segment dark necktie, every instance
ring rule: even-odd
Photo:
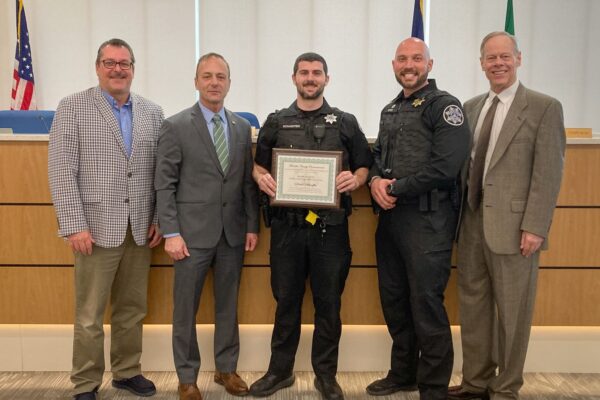
[[[482,124],[473,161],[469,172],[468,187],[468,203],[471,210],[476,211],[479,207],[481,200],[483,177],[485,166],[485,162],[488,148],[495,114],[499,100],[497,96],[495,96]]]
[[[221,120],[220,116],[217,114],[215,114],[212,119],[214,126],[213,132],[215,149],[220,163],[224,172],[228,168],[228,148],[224,130]]]

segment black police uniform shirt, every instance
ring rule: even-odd
[[[374,176],[397,179],[393,185],[393,195],[400,197],[415,198],[434,189],[446,189],[455,186],[461,170],[469,154],[470,132],[460,101],[448,93],[438,89],[434,80],[430,79],[427,85],[405,98],[403,91],[390,103],[382,109],[379,132],[377,140],[373,147],[375,161],[369,173],[369,180]]]
[[[278,135],[285,135],[288,129],[281,124],[285,124],[290,127],[289,132],[304,130],[305,136],[302,140],[304,145],[299,148],[316,149],[315,144],[316,140],[309,130],[316,125],[324,125],[326,129],[336,128],[342,146],[336,150],[343,150],[345,154],[344,169],[348,169],[353,172],[360,168],[370,168],[373,162],[373,158],[367,141],[354,115],[342,111],[332,107],[324,100],[323,104],[319,109],[307,112],[299,109],[295,100],[289,108],[278,111],[269,115],[260,131],[257,143],[255,158],[255,162],[271,172],[272,154],[272,149],[276,147]],[[331,148],[320,148],[324,150],[331,150]],[[312,127],[307,127],[308,123]]]

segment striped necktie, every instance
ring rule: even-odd
[[[229,159],[228,148],[223,125],[222,126],[222,121],[219,115],[215,114],[212,119],[214,124],[213,135],[214,143],[216,151],[218,158],[224,172],[228,168]]]

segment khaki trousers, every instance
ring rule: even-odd
[[[479,393],[488,390],[492,399],[519,399],[518,393],[523,383],[523,370],[529,341],[537,282],[539,255],[539,251],[528,259],[519,254],[495,254],[488,248],[484,238],[481,208],[476,212],[466,209],[460,233],[458,247],[458,271],[459,305],[463,354],[463,385],[467,390]]]
[[[91,256],[77,254],[75,258],[75,285],[76,303],[73,350],[73,363],[71,379],[75,386],[75,394],[92,391],[101,385],[103,373],[105,369],[103,319],[107,304],[110,298],[111,312],[111,348],[110,352],[111,368],[114,379],[126,379],[141,373],[140,359],[142,348],[142,323],[147,311],[147,290],[151,251],[148,246],[137,246],[128,227],[125,241],[117,248],[102,248],[94,245]]]

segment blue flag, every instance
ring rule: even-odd
[[[424,37],[423,6],[423,0],[415,0],[414,5],[413,19],[411,36],[416,37],[424,41]]]

